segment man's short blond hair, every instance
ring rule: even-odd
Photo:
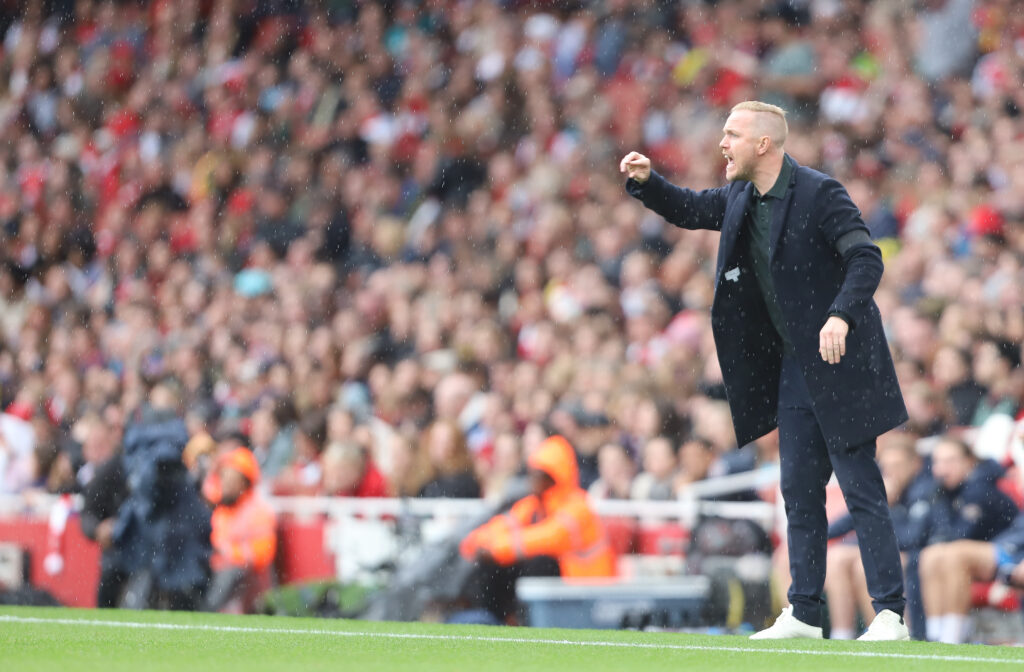
[[[775,146],[783,147],[788,135],[788,125],[786,119],[786,111],[779,106],[759,101],[744,101],[734,105],[730,112],[745,111],[764,113],[758,115],[759,120],[758,129],[761,135],[767,135]]]

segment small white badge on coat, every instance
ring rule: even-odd
[[[740,267],[735,267],[724,274],[726,280],[738,282],[740,271]]]

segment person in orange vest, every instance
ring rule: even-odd
[[[218,459],[216,470],[219,482],[219,495],[211,520],[213,555],[211,561],[213,574],[205,601],[205,610],[218,612],[238,597],[243,602],[256,591],[269,586],[269,570],[276,552],[276,516],[269,504],[255,488],[260,479],[260,470],[255,457],[249,449],[238,447]]]
[[[576,454],[566,439],[557,435],[544,440],[527,459],[532,494],[517,501],[507,513],[498,515],[468,534],[459,546],[462,557],[477,561],[479,570],[474,578],[474,598],[501,622],[506,622],[516,612],[515,581],[522,576],[561,576],[568,579],[615,576],[615,556],[609,544],[601,521],[589,504],[586,492],[580,488]]]

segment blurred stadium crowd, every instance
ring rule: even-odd
[[[32,428],[0,446],[0,493],[81,491],[112,455],[155,384],[167,392],[188,426],[185,464],[199,476],[219,445],[252,447],[269,494],[500,497],[530,448],[553,432],[564,434],[578,451],[582,484],[598,497],[671,499],[699,479],[751,469],[777,458],[772,439],[736,447],[708,323],[717,236],[675,230],[627,198],[616,168],[622,153],[637,148],[669,179],[698,189],[723,183],[719,130],[732,103],[757,97],[790,110],[790,153],[798,162],[827,171],[847,185],[887,261],[878,295],[911,418],[892,443],[989,425],[975,449],[1006,467],[1011,423],[1024,404],[1024,12],[1011,0],[545,1],[306,2],[281,0],[59,1],[0,4],[0,405]]]

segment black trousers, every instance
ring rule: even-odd
[[[792,582],[788,596],[795,617],[809,625],[820,626],[826,568],[827,522],[825,503],[825,488],[834,470],[853,520],[869,590],[876,613],[886,608],[902,615],[905,605],[902,568],[898,545],[880,471],[875,460],[875,441],[836,451],[829,451],[813,409],[812,400],[796,357],[788,354],[783,357],[780,383],[778,415],[780,448],[781,486],[788,522],[788,548]]]
[[[121,569],[116,561],[109,552],[104,552],[101,556],[101,569],[97,592],[97,608],[116,608],[120,606],[122,594],[130,576]]]
[[[515,593],[515,583],[520,577],[531,576],[560,576],[560,570],[557,560],[549,556],[539,556],[531,558],[526,558],[508,566],[499,565],[491,561],[479,561],[469,580],[467,588],[468,597],[473,606],[487,610],[499,621],[503,623],[518,611],[518,603]]]
[[[202,610],[213,612],[218,611],[226,606],[232,599],[243,594],[247,588],[247,583],[250,579],[250,572],[244,568],[229,568],[213,572],[209,586],[203,600]]]
[[[190,589],[162,589],[157,587],[156,579],[150,569],[145,569],[130,574],[125,585],[121,600],[120,607],[128,609],[147,609],[193,611],[199,606],[200,588]]]

